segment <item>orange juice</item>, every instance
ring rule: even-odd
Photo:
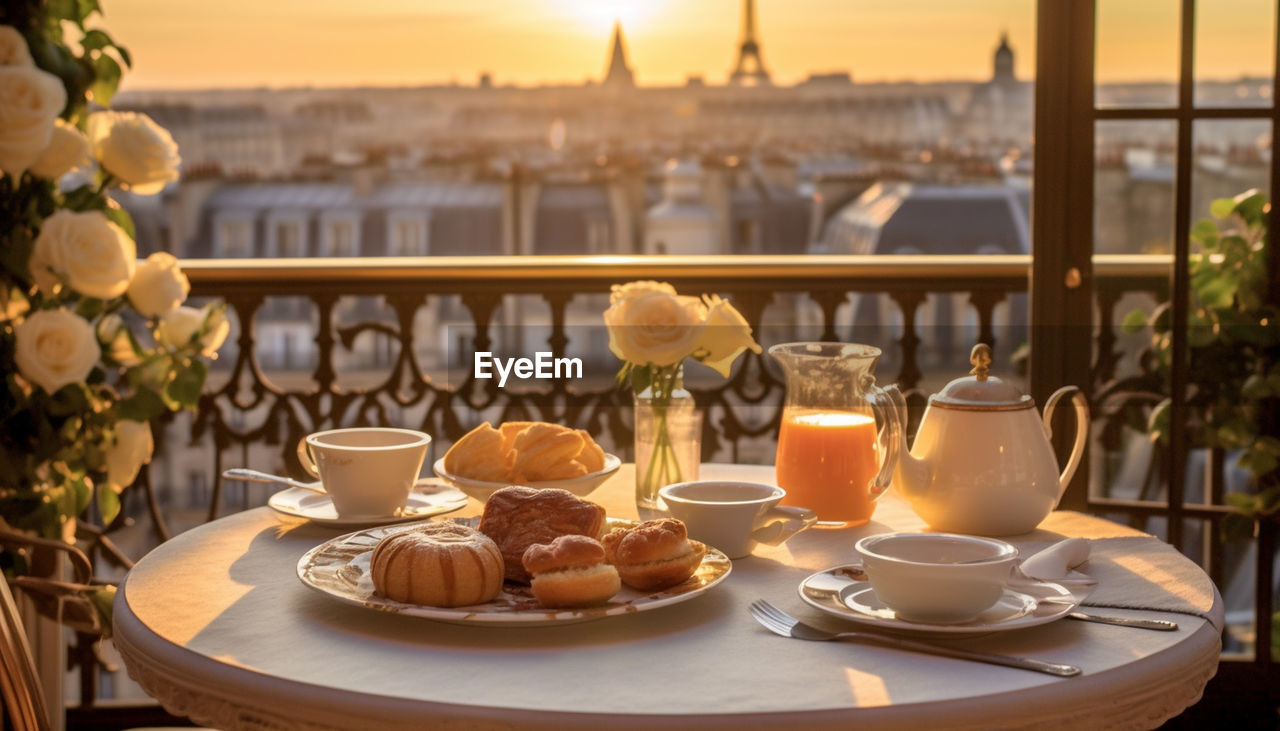
[[[876,447],[877,433],[874,418],[868,414],[853,412],[822,412],[806,410],[787,410],[782,421],[776,459],[776,480],[787,493],[781,504],[804,507],[814,510],[822,521],[838,521],[850,526],[867,523],[875,507],[869,495],[869,486],[879,469]]]

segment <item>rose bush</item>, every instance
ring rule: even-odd
[[[83,165],[89,161],[91,151],[88,139],[78,128],[62,119],[56,119],[49,144],[29,167],[29,171],[36,176],[55,180],[70,171]]]
[[[36,240],[29,264],[32,276],[41,292],[47,296],[57,295],[63,282],[82,296],[103,299],[119,298],[128,288],[136,270],[136,245],[125,231],[99,211],[75,212],[63,209],[58,211],[44,221]]]
[[[180,161],[177,147],[169,133],[144,114],[129,112],[96,112],[88,118],[88,130],[94,156],[108,173],[121,181],[125,188],[140,194],[152,194],[160,192],[166,183],[177,180]]]
[[[181,270],[177,258],[166,252],[156,252],[138,265],[136,273],[128,287],[128,298],[138,312],[147,317],[161,317],[177,307],[185,300],[190,290],[189,280]]]
[[[0,66],[0,170],[13,176],[19,176],[38,159],[50,142],[56,120],[66,104],[66,92],[60,79],[55,75],[34,67],[17,65],[13,66]]]

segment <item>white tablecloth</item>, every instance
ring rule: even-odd
[[[808,574],[853,559],[852,545],[863,534],[924,528],[905,503],[888,494],[869,525],[857,529],[806,531],[778,548],[761,547],[753,557],[736,561],[728,580],[699,598],[672,607],[573,625],[532,628],[458,626],[342,605],[303,586],[294,574],[297,560],[305,551],[341,533],[284,518],[263,507],[228,517],[179,536],[147,555],[127,577],[116,601],[116,642],[132,676],[171,710],[212,726],[246,728],[598,727],[711,726],[850,726],[863,728],[1150,727],[1193,703],[1216,668],[1223,608],[1216,591],[1201,569],[1153,539],[1116,524],[1074,513],[1055,513],[1035,532],[1012,540],[1029,550],[1068,535],[1104,540],[1090,567],[1103,581],[1102,596],[1134,597],[1173,596],[1171,606],[1204,615],[1113,609],[1110,614],[1173,619],[1181,630],[1165,633],[1071,621],[950,642],[967,647],[1080,665],[1082,677],[1062,679],[1025,671],[847,643],[809,643],[778,637],[757,626],[745,610],[751,600],[762,597],[801,617],[835,629],[843,624],[806,606],[797,596],[797,584]],[[591,496],[617,517],[634,517],[631,470],[626,468]],[[704,465],[703,476],[772,482],[772,468]],[[1121,555],[1110,550],[1119,540],[1140,549]],[[1158,564],[1125,556],[1158,556]],[[479,512],[474,503],[458,515]]]

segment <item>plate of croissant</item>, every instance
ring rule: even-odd
[[[726,579],[732,563],[722,552],[688,538],[683,522],[671,518],[639,522],[606,518],[603,508],[561,489],[509,486],[492,493],[480,518],[435,520],[370,528],[334,538],[304,554],[296,567],[303,584],[331,598],[360,607],[460,624],[497,624],[527,626],[578,622],[658,608],[695,598]]]
[[[453,444],[443,458],[437,460],[433,468],[438,477],[471,497],[484,502],[497,490],[510,485],[522,485],[540,489],[553,488],[566,490],[579,497],[584,497],[602,484],[621,467],[621,459],[604,451],[586,431],[544,422],[514,421],[504,423],[496,428],[485,422],[469,432]]]

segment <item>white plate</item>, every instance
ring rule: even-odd
[[[834,616],[887,631],[959,635],[971,635],[1020,629],[1052,622],[1075,610],[1079,603],[1071,592],[1059,584],[1043,581],[1027,581],[1006,589],[1000,600],[973,620],[955,624],[938,624],[909,621],[898,617],[876,597],[859,562],[835,567],[809,576],[799,585],[799,595],[807,604]]]
[[[397,532],[413,529],[413,524],[371,528],[337,537],[307,552],[297,563],[297,575],[308,587],[344,603],[376,610],[460,624],[526,626],[575,623],[611,616],[650,610],[690,600],[709,590],[729,575],[732,565],[726,555],[709,546],[702,563],[691,578],[676,586],[656,592],[643,592],[624,585],[618,594],[602,605],[584,608],[555,610],[540,607],[528,587],[506,582],[498,598],[484,604],[454,608],[431,607],[393,601],[375,594],[369,570],[369,562],[373,549],[383,537]],[[457,519],[461,523],[475,525],[479,519]],[[610,525],[626,524],[621,521],[609,520]]]
[[[604,469],[575,478],[523,483],[527,486],[539,489],[555,488],[564,489],[579,497],[584,497],[601,485],[621,467],[621,459],[614,455],[605,453]],[[436,475],[446,482],[461,490],[469,496],[483,502],[495,491],[515,483],[507,482],[491,482],[476,480],[448,473],[444,467],[444,458],[434,462],[433,469]]]
[[[291,488],[274,493],[268,500],[268,506],[282,514],[308,520],[318,524],[343,527],[375,526],[423,519],[457,510],[466,504],[468,498],[457,489],[431,481],[420,480],[411,492],[405,507],[399,514],[390,516],[351,516],[339,517],[328,496],[300,488]]]

